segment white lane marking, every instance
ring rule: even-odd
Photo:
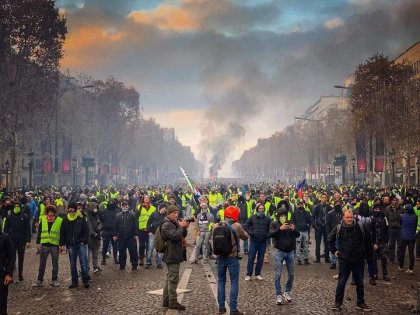
[[[217,299],[217,281],[211,268],[210,264],[203,264],[203,262],[201,259],[201,263],[204,270],[211,289],[216,302],[217,307],[219,307]],[[227,302],[225,302],[226,313],[229,314],[230,312],[230,308]]]

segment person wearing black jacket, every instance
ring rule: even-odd
[[[381,205],[380,200],[373,205],[373,209],[371,217],[372,219],[372,233],[373,253],[373,257],[375,280],[379,279],[378,278],[378,272],[377,259],[380,258],[381,262],[383,278],[384,281],[390,281],[390,279],[387,275],[387,245],[389,240],[389,236],[388,223],[384,213],[381,209]]]
[[[300,237],[297,240],[297,247],[296,256],[298,265],[302,265],[301,247],[303,251],[303,260],[305,265],[309,264],[308,256],[309,250],[308,245],[309,232],[311,221],[311,217],[310,212],[305,209],[303,201],[299,200],[297,203],[297,208],[292,214],[291,220],[294,224],[296,230],[300,233]]]
[[[19,281],[23,281],[23,268],[24,262],[25,246],[28,247],[30,246],[31,238],[31,232],[30,221],[28,216],[22,212],[21,204],[17,201],[14,205],[13,209],[10,213],[6,218],[4,228],[4,232],[10,236],[12,242],[14,253],[18,255],[18,265]]]
[[[352,210],[344,210],[342,222],[331,231],[328,238],[331,253],[337,256],[339,261],[339,276],[335,296],[335,303],[332,309],[336,311],[340,310],[344,299],[345,287],[351,272],[356,285],[357,301],[357,308],[366,311],[372,311],[366,304],[364,298],[364,289],[363,278],[366,250],[367,246],[371,246],[370,234],[365,229],[363,225],[354,219]]]
[[[114,221],[118,212],[119,212],[114,199],[110,199],[107,204],[107,207],[102,211],[101,211],[99,216],[102,223],[102,236],[103,240],[102,249],[102,260],[101,265],[106,265],[107,252],[109,247],[111,241],[113,254],[115,264],[119,264],[118,257],[118,250],[117,241],[114,241],[112,235],[114,227]]]
[[[87,220],[80,214],[82,213],[76,211],[77,205],[72,201],[68,206],[68,212],[63,220],[60,233],[60,244],[62,247],[62,251],[66,246],[69,256],[72,281],[68,289],[76,288],[78,284],[77,258],[79,257],[81,268],[83,284],[85,288],[89,288],[88,262],[87,255],[89,235],[89,230]]]
[[[253,273],[255,256],[257,256],[257,263],[255,267],[255,275],[258,280],[263,280],[261,273],[262,268],[267,245],[267,239],[269,239],[269,231],[271,222],[269,217],[265,215],[265,208],[263,204],[257,204],[256,208],[258,213],[249,218],[244,227],[245,231],[249,234],[251,240],[250,244],[247,267],[247,274],[245,278],[246,281],[250,281]]]
[[[4,315],[3,314],[7,315],[8,286],[13,280],[13,271],[15,263],[15,251],[14,253],[12,242],[8,234],[3,233],[0,228],[0,314]]]
[[[153,251],[155,247],[155,235],[158,228],[163,221],[166,215],[167,203],[163,203],[158,206],[158,210],[151,214],[148,220],[147,225],[147,230],[149,234],[149,241],[147,249],[146,266],[145,268],[148,269],[152,266],[152,257]],[[159,269],[163,268],[162,265],[162,261],[163,253],[156,253],[157,267]]]
[[[102,223],[99,217],[98,208],[98,204],[91,200],[88,204],[87,211],[87,215],[90,228],[90,232],[88,244],[88,259],[90,262],[90,255],[92,258],[93,270],[94,274],[102,270],[99,266],[99,249],[101,241],[101,237],[100,235],[102,228]]]
[[[294,252],[296,248],[296,239],[300,236],[299,232],[295,230],[295,225],[287,219],[288,212],[287,209],[281,208],[277,213],[277,221],[270,224],[270,237],[273,238],[275,250],[275,280],[276,300],[276,304],[280,305],[284,303],[284,301],[291,302],[291,291],[293,286],[294,276]],[[285,289],[284,294],[281,285],[281,277],[283,262],[285,262],[288,273],[288,278]]]
[[[132,265],[132,270],[137,270],[138,261],[137,244],[137,221],[136,216],[133,212],[129,211],[129,206],[127,201],[122,201],[122,212],[118,213],[115,219],[114,224],[113,240],[118,241],[120,270],[124,270],[126,265],[127,253],[127,248],[130,255],[130,261]]]
[[[341,221],[342,219],[342,205],[340,200],[336,200],[334,203],[334,209],[329,211],[327,215],[326,222],[326,229],[328,235]],[[337,257],[334,255],[330,255],[331,264],[330,269],[336,269],[336,265]]]
[[[328,212],[332,210],[331,206],[327,202],[328,197],[326,193],[321,194],[321,202],[316,205],[313,210],[312,225],[315,230],[315,236],[316,246],[315,251],[316,259],[314,263],[320,263],[321,253],[320,255],[321,242],[323,239],[324,247],[324,252],[325,262],[330,263],[327,236],[326,221]]]

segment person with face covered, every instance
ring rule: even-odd
[[[117,207],[114,199],[110,199],[107,204],[106,208],[100,212],[99,217],[102,223],[102,237],[103,241],[102,248],[102,260],[101,265],[106,265],[106,261],[108,248],[111,241],[113,254],[115,264],[119,264],[118,259],[118,252],[117,241],[113,240],[112,236],[114,225],[115,218],[119,210]]]
[[[273,238],[275,250],[275,278],[276,304],[279,305],[284,304],[284,302],[291,302],[292,299],[291,294],[294,278],[294,252],[296,248],[296,240],[301,234],[295,229],[295,225],[287,218],[288,214],[288,209],[280,208],[277,213],[277,220],[270,225],[270,237]],[[288,278],[284,292],[281,286],[281,277],[283,262],[286,262],[286,266],[288,273]]]
[[[163,221],[166,215],[167,205],[166,203],[163,203],[158,206],[158,211],[155,211],[149,218],[147,224],[147,230],[149,233],[149,240],[147,250],[146,265],[145,269],[150,269],[152,265],[152,257],[155,246],[155,236],[156,232],[160,225]],[[158,269],[162,269],[162,261],[163,253],[156,252],[156,260]]]
[[[246,223],[244,227],[250,238],[250,243],[247,267],[247,274],[244,281],[250,281],[253,274],[254,264],[255,257],[257,256],[257,263],[255,267],[255,275],[258,280],[263,280],[261,273],[267,246],[267,239],[269,239],[269,231],[271,222],[269,217],[265,215],[265,209],[264,204],[260,203],[256,205],[257,213],[249,218]]]
[[[31,238],[31,233],[30,220],[28,216],[22,212],[22,208],[20,203],[16,202],[13,207],[13,209],[6,218],[4,228],[4,232],[10,236],[12,243],[14,253],[18,255],[18,265],[19,281],[23,281],[23,268],[24,262],[25,246],[28,247],[30,246]]]
[[[68,289],[76,288],[78,285],[77,258],[80,261],[83,285],[85,288],[89,288],[89,278],[88,269],[87,248],[89,237],[89,230],[87,221],[78,210],[76,211],[77,207],[76,203],[70,202],[68,206],[68,212],[63,220],[60,233],[60,243],[63,251],[65,246],[69,255],[71,274],[71,283]]]
[[[210,213],[208,205],[206,200],[200,200],[200,208],[201,210],[196,219],[197,223],[198,231],[198,237],[197,239],[194,254],[195,252],[195,258],[193,262],[197,265],[201,249],[203,254],[204,263],[208,263],[208,258],[210,244],[211,228],[215,221],[214,216]]]
[[[298,245],[297,247],[296,256],[298,264],[301,265],[302,261],[305,265],[309,265],[309,258],[308,260],[309,252],[309,246],[308,242],[309,234],[309,230],[311,223],[311,217],[310,212],[305,210],[303,201],[299,200],[297,203],[297,209],[293,212],[291,220],[295,225],[296,230],[300,233],[300,237],[297,240]],[[302,259],[301,247],[303,250],[303,261]]]
[[[33,285],[33,287],[39,287],[43,286],[46,263],[49,255],[51,255],[52,267],[52,286],[57,287],[61,284],[58,282],[59,258],[59,250],[62,219],[61,217],[57,217],[57,210],[55,206],[51,205],[46,207],[46,215],[40,219],[38,232],[36,242],[37,248],[40,252],[40,261],[37,281]]]
[[[389,239],[388,222],[383,211],[381,211],[381,199],[375,201],[371,215],[372,223],[372,234],[373,252],[374,274],[374,279],[377,280],[378,278],[378,271],[377,260],[380,259],[381,263],[383,278],[384,281],[390,281],[390,279],[387,275],[387,246]]]
[[[130,255],[130,261],[132,265],[132,270],[137,270],[138,261],[137,248],[137,218],[133,212],[129,211],[129,207],[128,202],[124,200],[121,205],[121,212],[117,214],[114,223],[113,240],[116,241],[118,240],[119,258],[120,270],[124,270],[126,265],[127,253],[127,248]]]
[[[342,219],[342,202],[339,200],[335,200],[334,203],[334,209],[329,211],[327,215],[326,222],[326,229],[328,235],[341,221]],[[330,269],[336,269],[337,258],[334,254],[330,254],[330,258],[331,262]]]
[[[99,217],[98,204],[92,199],[87,206],[87,213],[88,221],[91,227],[88,244],[88,261],[92,260],[93,270],[94,274],[102,270],[99,266],[99,250],[101,238],[102,223]]]

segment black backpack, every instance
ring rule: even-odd
[[[225,222],[220,222],[214,227],[213,234],[213,251],[215,255],[225,257],[229,256],[232,253],[233,247],[231,239],[232,233],[233,233],[234,238],[238,253],[239,253],[238,240],[236,233],[229,223]]]

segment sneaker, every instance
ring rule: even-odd
[[[230,311],[230,315],[243,315],[243,312],[239,311],[240,310],[236,310],[234,311]]]
[[[404,268],[400,266],[398,266],[398,271],[400,271],[404,272]]]
[[[257,277],[256,275],[256,279],[260,281],[261,281],[265,279],[260,275],[258,275]]]
[[[22,275],[19,275],[18,280],[19,278],[19,282],[25,281],[24,280],[24,279]]]
[[[90,284],[87,282],[83,284],[83,287],[87,289],[90,287]]]
[[[120,264],[119,270],[125,270],[125,266],[121,265]]]
[[[310,264],[308,259],[304,259],[304,263],[305,265],[309,265]]]
[[[94,267],[93,273],[98,273],[96,272],[102,271],[102,269],[98,267],[96,267],[95,269]]]
[[[339,303],[337,302],[333,305],[332,310],[335,311],[339,311],[341,310],[341,306],[343,306]]]
[[[51,286],[55,287],[59,287],[60,285],[61,284],[57,281],[52,281],[51,284]]]
[[[246,250],[244,250],[244,254],[247,255],[248,255],[248,251]]]
[[[114,258],[114,264],[119,264],[119,260],[116,258]]]
[[[373,310],[364,303],[361,304],[357,305],[357,309],[364,310],[362,311],[370,312]]]
[[[298,265],[302,265],[302,261],[300,260],[298,260],[297,263]]]
[[[146,264],[145,269],[149,269],[153,266],[151,264]]]
[[[312,262],[314,263],[320,263],[320,261],[321,260],[317,259]]]
[[[223,314],[226,313],[226,308],[223,308],[219,309],[219,314]]]
[[[136,265],[132,265],[132,266],[131,270],[134,271],[138,270],[138,266]]]
[[[372,285],[376,285],[376,282],[374,278],[370,278],[372,279],[369,279],[369,284]]]
[[[385,275],[383,276],[383,280],[388,282],[392,280],[391,279]]]
[[[163,266],[159,264],[158,266],[157,264],[157,269],[163,269]]]
[[[278,305],[282,305],[284,303],[282,295],[277,295],[276,300],[276,304]]]
[[[291,293],[289,292],[285,292],[284,295],[284,297],[287,302],[291,302],[292,298],[291,297]]]
[[[245,279],[245,281],[250,281],[251,279],[251,277],[250,276],[246,276]]]
[[[32,287],[42,287],[43,285],[43,281],[37,280],[33,283]]]
[[[330,269],[336,269],[336,263],[335,265],[334,263],[330,265]]]
[[[413,274],[413,270],[409,269],[404,272],[411,275]]]

